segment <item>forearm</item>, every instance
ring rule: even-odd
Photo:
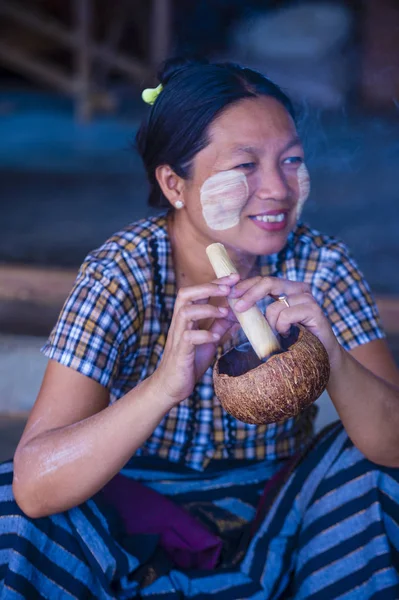
[[[336,361],[332,365],[330,380],[327,389],[348,434],[353,442],[365,456],[374,462],[387,466],[399,467],[399,388],[378,377],[362,365],[342,348]]]
[[[17,450],[14,461],[14,491],[17,501],[25,512],[31,516],[37,517],[64,511],[85,501],[101,489],[122,467],[151,434],[171,407],[169,398],[165,397],[150,377],[111,406],[75,424],[46,432],[30,440]]]

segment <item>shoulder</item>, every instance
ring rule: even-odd
[[[292,234],[287,255],[293,258],[297,268],[308,279],[313,273],[331,280],[336,277],[338,271],[343,270],[347,272],[353,272],[354,278],[361,277],[359,270],[347,245],[337,237],[325,234],[301,222]]]
[[[350,252],[347,246],[342,240],[337,237],[325,234],[317,230],[310,227],[304,223],[299,223],[292,235],[292,247],[295,253],[299,256],[312,256],[320,258],[327,261],[339,261],[346,257],[350,259]]]
[[[325,292],[340,281],[345,282],[346,286],[365,284],[364,277],[346,244],[337,237],[324,234],[301,222],[291,235],[286,256],[287,260],[287,271],[289,278],[297,278],[311,284],[316,294],[316,290]]]
[[[81,276],[112,282],[131,291],[132,284],[145,286],[152,274],[151,247],[154,241],[165,249],[167,245],[166,215],[162,214],[134,222],[115,233],[100,246],[89,253],[86,257],[80,269]]]

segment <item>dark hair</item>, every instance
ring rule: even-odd
[[[155,173],[156,168],[163,164],[169,165],[179,177],[186,178],[190,177],[190,165],[194,156],[208,144],[207,132],[210,125],[219,114],[228,106],[242,99],[263,95],[275,98],[283,105],[295,120],[294,108],[290,100],[279,87],[259,72],[231,63],[210,63],[204,60],[168,59],[160,70],[157,77],[164,88],[149,111],[147,119],[143,122],[136,136],[136,145],[145,167],[150,185],[149,205],[158,208],[169,206],[156,180]]]

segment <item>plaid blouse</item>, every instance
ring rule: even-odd
[[[166,213],[128,225],[87,256],[47,343],[43,349],[45,355],[92,378],[109,389],[111,404],[119,399],[155,370],[162,356],[177,291],[170,241],[168,236]],[[184,464],[195,470],[203,470],[211,460],[224,458],[262,460],[282,459],[293,455],[307,443],[313,432],[314,406],[294,418],[268,425],[253,425],[240,422],[225,412],[214,393],[211,366],[198,383],[193,394],[169,412],[134,456],[156,456]],[[263,277],[271,275],[309,283],[316,300],[323,308],[340,343],[348,350],[375,339],[384,337],[376,308],[367,285],[344,244],[300,224],[289,236],[286,246],[279,254],[258,257],[258,270]],[[265,311],[266,299],[259,307]]]

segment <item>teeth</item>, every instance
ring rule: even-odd
[[[283,221],[285,216],[283,212],[279,214],[275,215],[267,215],[255,216],[255,220],[259,221],[272,223],[273,222],[281,222]]]

